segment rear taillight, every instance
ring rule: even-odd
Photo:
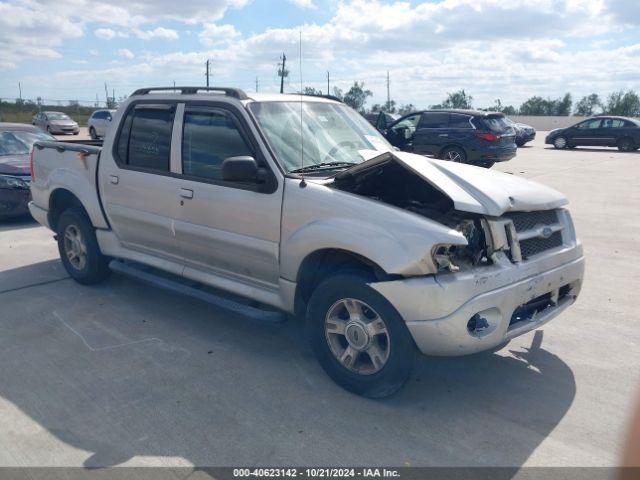
[[[483,139],[487,141],[496,141],[500,140],[501,136],[489,133],[480,133],[476,135],[478,136],[476,137]]]
[[[34,159],[33,161],[34,153],[34,148],[32,148],[30,154],[30,168],[31,180],[32,182],[35,181],[34,164]]]

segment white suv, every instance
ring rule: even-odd
[[[113,114],[115,114],[116,110],[95,110],[92,114],[88,121],[88,125],[89,133],[92,139],[104,138],[111,125]]]

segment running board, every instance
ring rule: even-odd
[[[121,274],[140,280],[163,289],[172,291],[179,294],[189,296],[234,313],[257,320],[273,323],[278,323],[286,320],[286,314],[269,306],[262,308],[244,303],[236,295],[237,301],[228,293],[219,291],[209,286],[191,281],[149,266],[130,261],[112,260],[109,265],[110,269]]]

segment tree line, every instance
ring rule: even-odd
[[[579,116],[590,116],[603,114],[636,117],[640,116],[640,96],[633,90],[621,91],[611,93],[603,99],[596,92],[583,97],[574,105],[572,96],[569,92],[558,98],[545,98],[541,96],[532,96],[517,107],[510,105],[503,105],[500,99],[496,99],[494,105],[477,108],[480,110],[501,112],[507,115],[558,116],[568,116],[572,114]],[[361,113],[370,112],[383,112],[405,114],[418,109],[412,104],[396,105],[396,101],[390,100],[381,104],[374,104],[370,109],[366,107],[367,100],[374,94],[366,88],[364,82],[356,82],[345,92],[337,87],[333,87],[333,96],[339,99]],[[473,109],[473,97],[463,89],[452,93],[448,93],[446,98],[439,104],[429,106],[429,108],[464,109]],[[307,86],[302,93],[312,95],[322,95],[323,92]]]

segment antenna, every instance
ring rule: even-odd
[[[303,123],[303,101],[302,97],[303,91],[302,66],[302,29],[299,32],[299,65],[300,87],[300,130],[301,152],[301,168],[304,168],[304,146]],[[306,184],[304,177],[304,173],[301,174],[302,178],[300,184],[299,183],[300,188],[304,188]]]

